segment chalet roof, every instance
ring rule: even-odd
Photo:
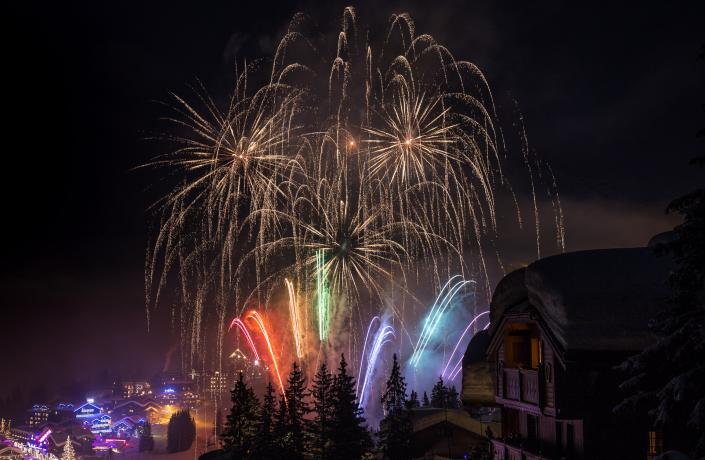
[[[488,330],[482,330],[474,335],[468,345],[463,358],[463,367],[476,362],[482,362],[486,361],[486,352],[490,339],[490,335]]]
[[[497,286],[491,304],[491,318],[493,326],[499,324],[499,320],[505,312],[535,308],[558,342],[564,350],[615,351],[629,351],[641,349],[653,341],[648,328],[648,322],[664,304],[668,294],[666,282],[672,264],[669,258],[656,256],[650,248],[625,248],[582,251],[547,257],[509,274]]]

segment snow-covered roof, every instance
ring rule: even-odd
[[[496,288],[491,305],[491,320],[494,328],[504,312],[534,307],[564,350],[619,351],[641,350],[653,340],[648,328],[648,323],[663,306],[668,296],[666,281],[672,264],[669,258],[656,256],[650,248],[627,248],[581,251],[548,257],[507,275]]]

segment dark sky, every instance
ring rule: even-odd
[[[148,231],[147,206],[154,197],[147,192],[153,177],[128,171],[152,156],[155,146],[143,140],[164,110],[152,101],[167,99],[170,91],[183,93],[198,77],[214,95],[224,94],[234,54],[251,58],[269,54],[292,14],[300,9],[315,17],[324,30],[335,30],[344,4],[245,2],[103,2],[13,2],[3,20],[3,75],[10,78],[3,86],[4,137],[2,172],[4,246],[0,266],[0,286],[3,362],[0,368],[0,395],[17,384],[59,385],[73,375],[86,379],[104,368],[127,376],[157,371],[172,340],[164,317],[149,335],[144,328],[143,263]],[[391,12],[409,11],[416,20],[418,31],[432,34],[458,57],[476,62],[486,73],[496,95],[517,99],[525,117],[532,147],[551,163],[560,183],[567,223],[568,250],[645,244],[651,234],[668,229],[675,221],[662,213],[667,201],[695,187],[699,176],[686,162],[704,147],[694,134],[705,122],[701,107],[705,99],[703,63],[695,58],[704,39],[705,2],[575,2],[439,1],[357,3],[362,22],[383,25]]]

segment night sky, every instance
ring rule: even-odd
[[[165,110],[153,101],[167,100],[171,91],[182,93],[199,78],[216,98],[225,95],[236,56],[252,58],[270,55],[293,13],[302,10],[315,18],[323,31],[335,31],[344,4],[245,2],[118,2],[59,3],[12,2],[3,27],[4,119],[2,201],[4,244],[0,266],[1,334],[0,396],[18,384],[57,387],[72,379],[92,378],[103,369],[128,377],[158,372],[175,337],[170,332],[166,308],[151,333],[145,330],[143,270],[149,227],[147,208],[156,197],[149,187],[158,178],[130,170],[160,152],[154,143],[145,140]],[[701,106],[705,101],[705,73],[697,55],[705,39],[705,2],[633,2],[632,6],[576,2],[499,2],[493,1],[420,2],[356,3],[362,23],[381,30],[391,13],[409,11],[421,33],[430,33],[460,57],[480,65],[499,99],[516,99],[526,120],[531,146],[552,165],[558,179],[566,217],[568,250],[644,245],[652,234],[669,229],[678,221],[664,214],[665,205],[673,198],[696,187],[696,171],[686,163],[704,146],[694,135],[705,123]]]

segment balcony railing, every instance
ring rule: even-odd
[[[493,449],[493,460],[547,460],[551,458],[525,449],[519,446],[515,445],[496,439],[492,439],[491,441]]]
[[[505,368],[503,372],[503,394],[500,396],[504,399],[524,402],[530,404],[538,405],[540,400],[539,396],[540,392],[539,384],[538,371],[534,370],[529,370],[509,368]]]

